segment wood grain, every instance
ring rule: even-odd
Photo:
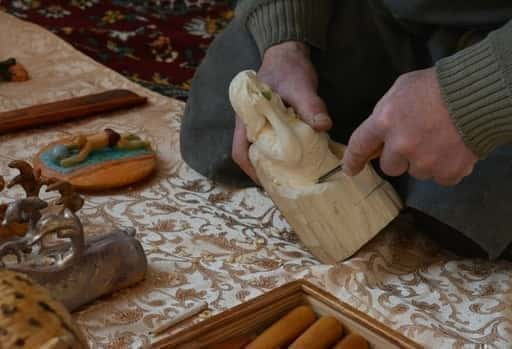
[[[332,264],[350,257],[388,225],[399,213],[402,207],[401,200],[390,184],[379,176],[370,164],[366,165],[359,175],[352,178],[340,173],[321,184],[318,184],[293,196],[285,195],[281,185],[273,180],[274,176],[269,169],[259,162],[252,162],[261,183],[273,201],[282,213],[302,242],[318,260],[326,264]],[[342,159],[345,146],[331,141],[330,149],[338,158]]]
[[[80,97],[76,97],[61,101],[37,105],[25,108],[0,113],[0,134],[16,131],[37,126],[40,126],[79,118],[141,105],[147,103],[147,98],[138,95],[128,90],[117,89],[99,93]]]

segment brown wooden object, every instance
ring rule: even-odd
[[[291,311],[302,305],[310,306],[317,316],[333,316],[343,324],[344,332],[348,335],[355,333],[366,339],[371,349],[421,349],[420,345],[366,314],[341,301],[334,296],[304,280],[298,280],[282,286],[271,291],[194,325],[178,333],[174,332],[166,336],[155,337],[152,343],[154,348],[166,348],[187,349],[208,348],[236,337],[261,333],[270,327]]]
[[[0,113],[0,134],[6,133],[23,129],[71,120],[97,114],[141,105],[147,103],[147,98],[138,95],[128,90],[117,89],[99,93],[80,97],[76,97],[61,101],[37,105],[25,108]]]
[[[93,165],[77,169],[68,173],[61,173],[45,166],[40,155],[58,143],[63,144],[69,140],[65,139],[50,144],[42,148],[36,155],[33,160],[34,168],[41,171],[42,175],[47,178],[54,178],[61,181],[69,182],[78,192],[83,191],[88,191],[92,192],[118,188],[126,186],[138,182],[152,174],[156,170],[157,160],[156,154],[153,150],[150,153],[128,158],[107,161]]]
[[[307,329],[288,349],[328,349],[340,339],[343,333],[343,326],[337,318],[333,316],[323,316]]]
[[[287,346],[303,333],[309,326],[315,322],[316,316],[313,310],[308,306],[298,306],[266,330],[252,342],[247,347],[247,349],[278,349]]]
[[[359,335],[355,334],[349,334],[340,341],[334,348],[335,349],[368,349],[370,348],[368,342],[366,339]]]

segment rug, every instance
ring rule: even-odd
[[[190,81],[208,46],[216,34],[220,32],[233,16],[232,1],[208,0],[107,0],[0,0],[0,9],[25,20],[38,24],[54,33],[88,56],[139,84],[158,93],[175,98],[185,99],[190,86]]]

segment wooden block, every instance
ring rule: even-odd
[[[334,263],[352,255],[376,235],[399,214],[402,205],[398,196],[390,184],[380,178],[369,164],[356,177],[349,177],[341,173],[320,184],[315,183],[318,178],[341,163],[344,146],[331,141],[326,133],[317,133],[299,119],[292,109],[286,108],[279,96],[273,92],[269,87],[258,80],[254,72],[246,71],[236,75],[230,87],[230,99],[235,110],[245,124],[249,141],[253,143],[250,147],[249,156],[261,183],[274,202],[302,241],[321,262]]]
[[[359,175],[353,178],[340,174],[321,184],[316,184],[310,189],[291,197],[283,191],[280,184],[276,182],[260,162],[254,163],[258,177],[267,192],[301,240],[314,256],[324,263],[332,264],[350,257],[375,236],[397,216],[402,206],[400,199],[390,184],[377,175],[371,165],[367,165]],[[342,144],[331,144],[331,148],[343,149]]]

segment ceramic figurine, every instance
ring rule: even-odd
[[[10,58],[6,60],[1,62],[0,63],[0,81],[20,82],[29,80],[29,76],[27,71],[21,64],[17,63],[14,58]]]
[[[15,176],[6,186],[3,177],[0,181],[0,192],[5,188],[3,187],[11,188],[19,184],[23,189],[27,197],[38,197],[40,189],[44,182],[40,175],[40,171],[34,170],[30,164],[21,160],[14,160],[9,163],[8,166],[18,170],[19,174]],[[17,221],[11,220],[11,222],[0,227],[0,243],[11,236],[23,236],[27,231],[27,226],[26,222]],[[8,207],[8,204],[0,204],[0,222],[3,221]]]
[[[75,189],[92,191],[109,189],[128,185],[136,182],[150,175],[156,167],[156,155],[149,142],[134,134],[129,133],[121,134],[108,128],[102,131],[90,135],[78,134],[69,139],[58,141],[43,148],[34,160],[35,167],[41,171],[43,176],[56,178],[71,183]]]

